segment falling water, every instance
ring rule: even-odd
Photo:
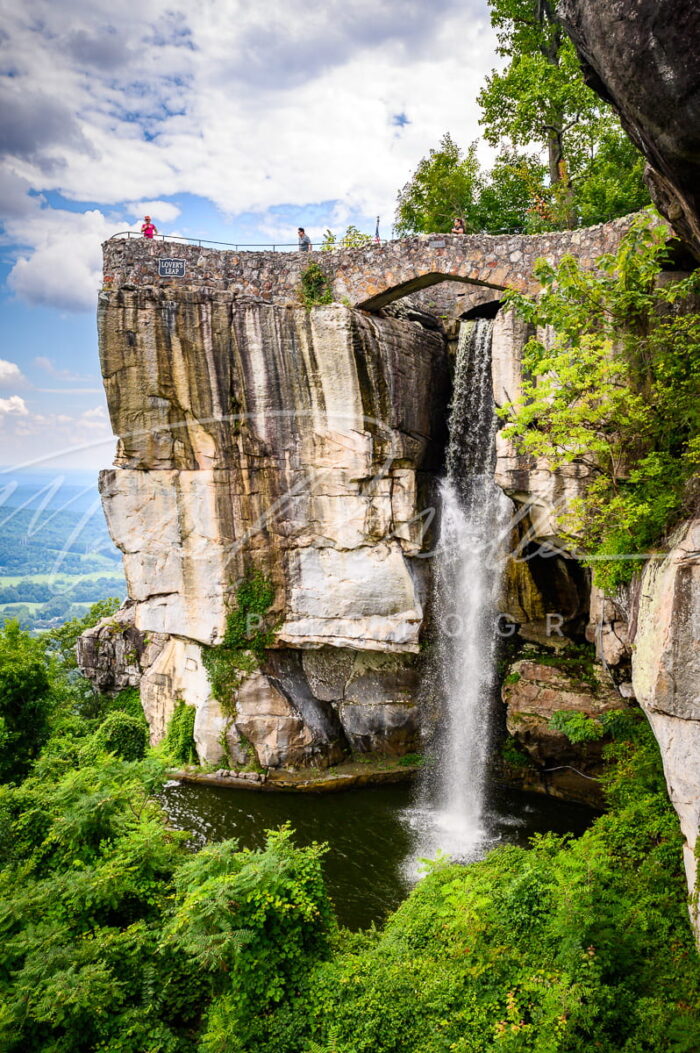
[[[434,617],[438,644],[434,675],[444,714],[436,746],[436,765],[422,803],[416,814],[420,816],[418,852],[433,854],[439,850],[458,859],[475,858],[488,835],[484,820],[487,763],[490,741],[496,634],[496,603],[501,563],[499,537],[503,522],[504,496],[493,480],[495,461],[495,420],[491,373],[491,345],[492,321],[480,318],[472,325],[462,324],[458,347],[445,476],[441,484],[441,527],[434,567]]]

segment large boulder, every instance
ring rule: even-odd
[[[693,0],[560,0],[558,11],[579,52],[588,84],[617,109],[626,131],[648,160],[647,181],[656,204],[700,260],[700,62],[700,4]]]

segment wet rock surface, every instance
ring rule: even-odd
[[[625,710],[629,704],[615,689],[601,670],[592,667],[586,680],[576,675],[567,664],[565,651],[560,662],[552,656],[520,659],[511,665],[502,688],[502,699],[506,707],[506,724],[509,734],[531,763],[517,772],[524,787],[599,807],[605,803],[596,777],[602,769],[602,742],[598,740],[574,742],[565,734],[551,726],[552,717],[563,711],[594,719],[612,710]]]

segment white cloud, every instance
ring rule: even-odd
[[[27,0],[21,5],[6,5],[4,63],[12,72],[6,116],[0,119],[0,144],[5,147],[7,172],[0,190],[10,212],[7,235],[24,247],[9,278],[14,291],[29,302],[92,311],[100,275],[100,240],[131,225],[121,217],[151,214],[160,224],[172,223],[179,210],[162,198],[185,192],[212,200],[225,214],[263,213],[271,238],[289,238],[289,231],[268,212],[275,206],[337,201],[343,211],[382,216],[385,226],[393,213],[396,194],[418,162],[448,129],[463,144],[479,136],[476,95],[495,58],[486,0],[435,0],[428,10],[422,0],[332,0],[310,6],[306,0],[252,5],[239,0],[122,0],[118,5],[109,0]],[[28,197],[22,188],[47,195],[54,190],[73,200],[99,202],[102,208],[83,213],[48,207],[40,196]],[[125,212],[111,212],[122,201]]]
[[[10,219],[5,223],[6,237],[29,249],[20,249],[15,263],[8,277],[8,284],[12,291],[30,303],[78,311],[93,310],[102,275],[101,243],[124,224],[108,219],[98,210],[91,210],[83,213],[43,207],[38,199],[32,199],[35,203],[33,211],[19,219]]]
[[[18,468],[32,464],[49,464],[55,461],[64,465],[103,467],[111,461],[115,442],[104,406],[96,406],[81,413],[61,412],[35,412],[16,396],[6,400],[0,399],[0,426],[3,432],[3,461]],[[12,404],[11,408],[5,408],[8,403]]]
[[[124,206],[127,213],[141,220],[145,215],[149,215],[155,222],[173,222],[180,214],[181,210],[175,205],[171,203],[157,200],[145,201],[128,203]]]
[[[17,364],[0,358],[0,386],[5,387],[10,386],[25,385],[27,381]]]
[[[20,396],[13,395],[8,398],[0,398],[0,415],[28,416],[29,412],[25,402]]]

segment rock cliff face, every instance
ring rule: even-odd
[[[524,558],[510,561],[501,608],[518,624],[522,637],[550,647],[550,658],[544,668],[535,661],[518,661],[512,666],[503,691],[508,729],[517,743],[526,751],[536,770],[523,772],[522,782],[531,789],[544,775],[552,780],[547,792],[596,801],[572,769],[586,776],[596,775],[596,749],[587,744],[576,751],[548,726],[556,709],[595,715],[636,701],[644,709],[660,746],[669,792],[686,839],[685,860],[689,892],[695,893],[697,874],[696,851],[700,814],[700,519],[686,521],[671,541],[667,555],[649,560],[624,592],[612,599],[588,587],[586,577],[557,537],[556,513],[565,511],[571,499],[584,492],[588,474],[577,466],[551,473],[545,462],[519,457],[510,444],[500,438],[495,478],[514,502],[519,520],[513,553]],[[519,385],[519,352],[525,334],[503,314],[494,331],[494,379],[497,402]],[[595,647],[600,666],[596,690],[557,666],[551,655],[571,636],[580,639],[582,632]],[[693,898],[693,922],[700,939],[700,914]],[[557,766],[563,774],[556,776],[550,771]]]
[[[81,666],[103,691],[139,684],[154,743],[162,737],[179,698],[196,707],[195,736],[200,760],[230,767],[251,760],[270,768],[334,764],[352,751],[407,752],[419,741],[420,646],[430,617],[430,558],[436,479],[441,472],[451,389],[448,363],[454,323],[447,334],[432,316],[432,300],[375,316],[337,304],[308,310],[242,296],[198,274],[196,284],[153,283],[150,270],[143,279],[105,287],[99,300],[101,366],[117,443],[116,467],[101,473],[102,501],[113,538],[123,553],[130,598],[124,609],[84,635],[78,647]],[[549,723],[559,709],[591,716],[629,704],[635,691],[661,743],[670,791],[686,834],[689,883],[694,881],[694,849],[700,812],[700,709],[696,693],[697,668],[690,656],[697,632],[697,524],[680,535],[666,559],[651,561],[627,596],[603,597],[557,536],[556,516],[587,486],[587,471],[576,465],[553,473],[545,462],[523,458],[499,436],[495,478],[513,502],[511,552],[500,604],[506,635],[516,631],[533,649],[516,663],[504,687],[504,718],[513,739],[530,757],[527,787],[588,801],[598,761],[595,744],[575,749]],[[215,699],[202,650],[221,643],[240,583],[260,573],[275,586],[270,616],[276,637],[256,670]],[[494,321],[492,371],[497,406],[520,393],[522,348],[531,333],[511,313],[501,310]],[[585,635],[596,647],[601,666],[594,678],[577,676],[567,654]],[[459,316],[470,309],[461,285],[459,297],[436,298]],[[481,289],[470,305],[492,310]]]
[[[632,669],[635,694],[647,715],[660,746],[670,797],[679,816],[686,843],[684,854],[689,891],[696,890],[697,870],[696,845],[700,823],[700,519],[693,519],[677,532],[666,558],[649,561],[642,574],[633,609],[634,647]],[[694,924],[700,938],[700,919],[696,898],[690,903]]]
[[[697,58],[700,47],[700,5],[694,0],[581,0],[561,0],[558,9],[582,59],[588,82],[601,96],[615,106],[627,131],[648,160],[647,180],[655,202],[700,260],[700,66]]]
[[[197,706],[196,738],[201,759],[218,763],[224,752],[240,762],[249,742],[264,766],[334,762],[350,749],[410,749],[417,735],[415,669],[426,598],[426,521],[419,513],[431,504],[431,487],[444,447],[444,409],[449,397],[446,347],[441,331],[398,318],[373,318],[339,305],[307,310],[233,301],[228,296],[199,290],[180,293],[175,300],[159,289],[122,289],[102,294],[99,315],[101,360],[113,427],[118,437],[116,468],[101,473],[100,489],[111,534],[123,554],[131,605],[115,622],[87,635],[81,643],[81,664],[104,688],[139,679],[154,742],[162,736],[177,698]],[[223,707],[213,699],[202,663],[201,646],[220,644],[238,584],[255,573],[265,575],[275,586],[276,648],[263,668]],[[131,653],[151,660],[123,662]],[[108,664],[106,653],[123,660]]]

